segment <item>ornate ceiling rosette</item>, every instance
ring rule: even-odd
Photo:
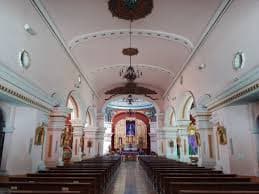
[[[130,48],[124,48],[122,51],[123,54],[128,56],[132,56],[137,55],[139,51],[138,50],[137,48],[133,48],[129,47]]]
[[[145,17],[152,12],[153,6],[153,0],[109,0],[108,4],[109,8],[109,9],[114,17],[115,16],[121,19],[130,20],[137,20]]]

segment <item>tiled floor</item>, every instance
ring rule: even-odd
[[[145,173],[141,167],[137,162],[128,161],[122,163],[117,175],[109,190],[106,194],[156,194],[156,192],[152,189],[152,185],[148,182]]]

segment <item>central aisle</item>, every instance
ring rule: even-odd
[[[139,162],[128,161],[126,162],[122,162],[121,166],[118,172],[117,176],[112,184],[112,185],[107,194],[156,194],[156,193],[152,188],[152,186],[146,179],[145,173],[141,167],[138,163]]]

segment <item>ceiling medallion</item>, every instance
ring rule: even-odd
[[[145,17],[151,13],[153,8],[153,0],[109,0],[108,5],[110,12],[111,10],[112,15],[117,17],[121,19],[130,20],[135,20],[140,19]]]
[[[133,48],[129,47],[130,48],[124,48],[122,51],[123,54],[128,56],[132,56],[137,55],[139,51],[138,50],[137,48]]]

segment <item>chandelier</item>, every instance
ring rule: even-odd
[[[126,98],[123,98],[123,101],[128,103],[128,105],[132,105],[134,101],[135,103],[137,100],[137,98],[135,98],[131,95],[133,94],[129,94]]]
[[[138,53],[138,49],[136,48],[132,48],[131,44],[132,40],[132,34],[131,27],[132,21],[130,21],[130,33],[129,31],[130,39],[130,47],[122,49],[122,53],[125,55],[129,56],[130,60],[129,66],[125,68],[124,66],[119,72],[120,77],[124,78],[125,79],[130,82],[133,82],[136,78],[140,78],[143,75],[141,71],[138,69],[135,70],[133,66],[132,65],[132,56],[137,55]]]

